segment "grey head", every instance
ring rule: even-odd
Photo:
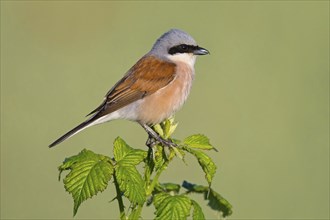
[[[153,46],[149,54],[162,58],[172,55],[186,53],[190,53],[196,55],[202,55],[209,54],[209,51],[203,48],[198,46],[195,40],[187,33],[181,30],[177,29],[172,29],[165,33],[159,38],[157,40]]]

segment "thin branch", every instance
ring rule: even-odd
[[[114,182],[116,190],[117,198],[116,196],[118,203],[120,212],[120,216],[121,220],[122,220],[126,219],[125,212],[125,208],[122,197],[122,193],[119,187],[119,185],[116,177],[116,173],[114,172],[113,176],[114,178]]]

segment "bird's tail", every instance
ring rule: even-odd
[[[59,138],[51,144],[49,146],[50,148],[53,147],[58,144],[71,137],[85,129],[93,125],[94,120],[95,122],[95,117],[91,117],[91,118],[85,121],[74,128]]]

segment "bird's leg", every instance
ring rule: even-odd
[[[166,140],[159,136],[152,128],[145,124],[140,123],[142,124],[141,125],[145,130],[148,134],[149,136],[147,141],[146,144],[149,147],[151,147],[157,144],[157,142],[161,143],[163,146],[176,147],[177,145],[171,141],[170,140]]]
[[[156,138],[152,138],[154,137],[149,134],[148,135],[148,138],[146,142],[146,144],[147,146],[152,148],[154,146],[158,143],[155,139]]]

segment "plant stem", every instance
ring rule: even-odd
[[[118,182],[116,178],[115,171],[113,175],[114,179],[114,182],[116,190],[117,195],[117,199],[119,207],[120,213],[120,218],[121,220],[125,220],[126,218],[125,213],[125,209],[124,204],[122,199],[122,195],[121,195],[122,193],[119,187]]]
[[[151,183],[146,191],[146,195],[149,196],[150,196],[154,189],[154,188],[158,182],[158,180],[161,174],[165,169],[165,168],[168,164],[168,162],[164,162],[164,163],[160,169],[158,170],[153,179]]]
[[[131,213],[128,217],[128,219],[135,219],[133,220],[137,219],[140,219],[140,213],[141,215],[143,205],[138,205],[138,206],[133,208]]]

